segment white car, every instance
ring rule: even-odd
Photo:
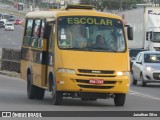
[[[137,84],[137,81],[141,81],[142,88],[143,87],[145,87],[147,83],[160,83],[160,51],[145,51],[141,52],[137,55],[135,60],[132,66],[133,78],[133,80],[132,84],[135,85]]]
[[[8,30],[10,30],[14,31],[14,25],[11,23],[7,23],[5,24],[5,28],[6,32]]]

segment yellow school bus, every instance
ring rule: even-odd
[[[25,22],[26,20],[21,52],[21,78],[27,81],[27,94],[29,99],[43,99],[45,94],[45,90],[52,92],[52,100],[54,105],[60,105],[65,100],[64,97],[80,98],[82,100],[90,101],[95,101],[98,99],[104,99],[113,98],[116,106],[124,106],[126,95],[129,90],[130,79],[129,58],[127,44],[127,35],[124,29],[124,25],[121,18],[119,16],[112,14],[95,11],[93,6],[83,5],[69,5],[64,9],[53,11],[40,11],[30,12],[26,15]],[[132,38],[132,31],[131,27],[128,27],[128,37]]]

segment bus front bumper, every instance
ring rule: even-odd
[[[56,76],[57,87],[57,91],[68,92],[66,91],[75,92],[86,92],[103,93],[128,93],[130,85],[130,76],[124,76],[106,77],[94,77],[78,76],[74,74],[75,75],[65,73],[61,73]],[[97,84],[90,83],[90,80],[100,80],[104,82],[100,84],[99,83]]]

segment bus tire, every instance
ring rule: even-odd
[[[115,94],[115,96],[114,100],[115,106],[124,106],[126,95],[127,94],[123,94],[119,93],[121,94]]]
[[[55,82],[56,84],[55,79],[54,81],[52,77],[53,84],[52,85],[52,103],[55,105],[61,105],[63,98],[63,93],[59,91],[57,91],[56,86]]]
[[[57,91],[53,92],[52,93],[52,101],[54,105],[61,105],[62,103],[62,98],[63,100],[62,93],[63,92]]]
[[[36,87],[36,99],[40,99],[40,100],[44,99],[45,91],[45,89],[38,87]]]
[[[28,74],[27,81],[27,95],[29,99],[35,99],[36,95],[36,86],[33,85],[32,82],[31,74]]]

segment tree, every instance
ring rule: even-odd
[[[143,0],[80,0],[80,3],[83,4],[90,4],[90,3],[95,6],[95,8],[102,11],[107,8],[109,10],[118,10],[123,9],[121,10],[129,9],[136,4],[145,3],[145,1]]]

